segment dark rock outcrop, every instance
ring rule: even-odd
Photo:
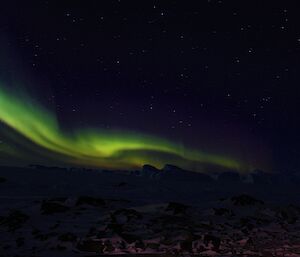
[[[41,210],[42,214],[46,215],[50,215],[52,214],[65,212],[69,210],[70,209],[69,207],[64,205],[57,201],[45,200],[44,200],[41,205]]]

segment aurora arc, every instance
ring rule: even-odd
[[[123,131],[111,131],[91,129],[82,129],[71,133],[61,129],[55,115],[39,104],[35,102],[26,94],[18,95],[9,91],[0,85],[0,121],[15,132],[21,135],[34,144],[58,156],[68,164],[91,167],[95,167],[113,169],[123,169],[140,168],[145,164],[149,164],[161,168],[167,163],[192,170],[199,171],[206,165],[212,165],[228,169],[242,170],[243,165],[239,161],[223,156],[203,152],[187,148],[180,144],[174,143],[158,137]]]

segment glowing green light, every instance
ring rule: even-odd
[[[224,156],[209,154],[186,148],[180,145],[161,138],[122,131],[88,130],[77,130],[71,134],[61,129],[55,116],[37,103],[35,103],[26,95],[17,96],[6,90],[0,84],[0,120],[9,127],[29,140],[36,145],[56,154],[60,156],[66,163],[73,164],[106,168],[117,168],[121,169],[132,168],[138,168],[147,163],[160,168],[167,163],[173,164],[185,168],[199,170],[206,164],[218,166],[229,169],[240,169],[243,165],[237,161]]]

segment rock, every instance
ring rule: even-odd
[[[60,241],[67,242],[71,242],[76,241],[77,237],[75,234],[68,232],[69,233],[65,233],[59,236],[58,238]]]
[[[153,179],[159,178],[162,172],[162,171],[158,169],[153,166],[149,165],[147,165],[147,164],[143,166],[141,173],[142,176],[147,177]]]
[[[96,238],[99,239],[103,238],[107,236],[107,232],[104,230],[100,230],[96,232]]]
[[[52,198],[47,201],[56,202],[65,203],[68,198],[66,197],[54,197],[56,198]]]
[[[147,248],[154,249],[155,250],[159,249],[160,245],[159,243],[147,243]]]
[[[51,238],[52,237],[58,236],[57,235],[57,233],[56,232],[52,232],[44,234],[43,234],[39,232],[39,233],[34,235],[34,238],[37,239],[41,241],[45,241]]]
[[[104,244],[100,241],[96,240],[92,240],[88,239],[78,243],[77,245],[77,249],[84,252],[90,252],[99,253],[103,253],[104,248],[105,248]]]
[[[196,182],[200,184],[205,184],[205,185],[213,183],[213,179],[204,173],[194,172],[182,169],[176,166],[168,164],[166,164],[162,170],[162,175],[160,176],[168,180],[187,181],[192,181]]]
[[[282,220],[288,223],[289,224],[294,224],[299,218],[298,210],[291,206],[287,206],[289,207],[281,208],[277,214],[278,217]]]
[[[255,226],[251,223],[254,221],[249,218],[245,217],[241,218],[240,217],[240,222],[241,226],[243,229],[241,231],[246,234],[248,234],[248,232],[252,230]]]
[[[123,232],[123,225],[121,224],[113,223],[109,223],[106,227],[106,231],[110,231],[114,233],[119,234]]]
[[[109,240],[105,240],[104,244],[104,248],[103,251],[106,252],[110,253],[114,251],[115,249],[115,248]]]
[[[234,197],[231,198],[231,202],[232,201],[234,205],[239,206],[255,205],[260,204],[264,204],[264,202],[260,200],[258,200],[250,196],[245,194],[241,194],[241,195]]]
[[[218,237],[211,235],[205,235],[203,239],[204,244],[205,244],[207,247],[210,242],[211,242],[215,249],[219,249],[221,241],[222,240]]]
[[[137,211],[133,209],[119,209],[117,210],[111,214],[111,218],[113,223],[124,223],[128,222],[134,219],[142,219],[142,214]],[[123,219],[123,222],[122,221]]]
[[[56,250],[63,251],[67,249],[67,247],[59,244],[56,246]]]
[[[145,245],[143,241],[141,240],[137,240],[135,243],[135,248],[143,249],[144,250],[145,249]]]
[[[18,210],[12,210],[7,217],[0,217],[0,225],[6,226],[8,229],[13,231],[22,227],[22,226],[29,218],[29,216]]]
[[[215,208],[213,209],[214,211],[215,215],[220,216],[228,215],[232,215],[233,214],[232,211],[226,208]]]
[[[84,205],[90,205],[96,207],[101,207],[105,206],[105,202],[104,200],[100,198],[96,198],[88,196],[80,196],[77,200],[76,204],[77,206]]]
[[[158,217],[154,219],[153,218],[153,222],[160,224],[161,224],[162,227],[165,228],[169,227],[173,229],[180,227],[186,226],[187,224],[188,219],[185,219],[187,218],[183,216],[167,215],[162,215]]]
[[[183,204],[174,202],[170,202],[166,208],[166,211],[172,211],[174,215],[179,214],[185,214],[185,213],[188,208],[188,206]]]
[[[129,244],[133,243],[137,241],[138,241],[142,240],[137,236],[133,234],[127,233],[123,233],[125,232],[119,234],[119,236],[120,236]]]
[[[167,164],[163,167],[163,171],[166,172],[176,172],[174,173],[179,172],[184,172],[184,170],[174,165],[168,164]]]
[[[187,239],[185,240],[180,242],[180,249],[183,251],[191,252],[193,248],[193,246],[192,248],[193,243],[192,239]]]
[[[62,204],[58,202],[51,201],[51,200],[49,201],[45,200],[47,201],[43,201],[41,205],[41,210],[42,214],[46,215],[50,215],[52,214],[65,212],[69,210],[70,209],[69,207]]]

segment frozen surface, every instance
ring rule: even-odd
[[[260,173],[251,174],[251,178],[239,177],[228,174],[215,179],[205,175],[197,175],[178,170],[158,171],[146,168],[141,172],[113,172],[51,168],[16,168],[0,167],[0,174],[0,201],[0,256],[48,257],[89,256],[120,254],[151,254],[167,256],[176,254],[207,256],[300,256],[300,224],[299,191],[297,177],[280,179],[278,175],[271,175]]]

